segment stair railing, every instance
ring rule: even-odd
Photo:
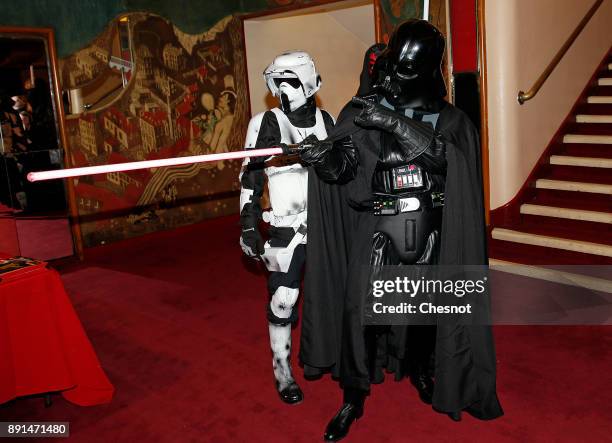
[[[532,99],[537,93],[568,50],[593,16],[604,0],[596,0],[595,2],[560,49],[552,60],[533,85],[527,92],[519,91],[517,99],[521,105],[528,100]]]

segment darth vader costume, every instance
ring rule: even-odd
[[[444,49],[444,39],[438,30],[426,21],[412,20],[400,25],[391,37],[388,47],[375,59],[369,86],[360,88],[362,93],[376,92],[366,98],[355,98],[343,110],[334,129],[326,140],[306,139],[301,145],[301,158],[315,169],[319,180],[310,179],[308,219],[309,234],[300,358],[309,365],[321,368],[331,367],[339,377],[344,393],[343,406],[326,428],[325,440],[336,441],[347,435],[352,422],[363,414],[365,398],[372,382],[376,382],[381,366],[395,372],[399,379],[407,371],[422,400],[458,421],[463,410],[480,419],[494,419],[503,413],[496,394],[495,355],[490,326],[445,323],[432,327],[394,325],[386,330],[362,324],[364,292],[368,290],[368,278],[363,267],[396,264],[487,265],[480,150],[477,131],[464,113],[442,99],[447,94],[440,68]],[[428,354],[436,355],[433,380],[428,376]]]
[[[245,159],[241,171],[240,221],[242,230],[239,244],[247,256],[264,261],[269,271],[268,288],[270,299],[267,310],[273,369],[277,390],[282,401],[291,404],[302,402],[303,394],[293,376],[291,366],[291,325],[297,321],[297,311],[294,306],[298,298],[305,256],[307,204],[308,170],[301,163],[298,156]],[[315,94],[321,86],[321,78],[310,55],[302,51],[291,51],[278,55],[264,72],[264,78],[271,93],[280,100],[280,106],[254,116],[249,123],[245,145],[246,149],[270,147],[281,143],[296,144],[311,135],[323,140],[334,123],[333,118],[325,111],[318,108],[315,103]],[[266,178],[271,208],[262,212],[261,202]],[[259,224],[262,219],[269,224],[269,240],[265,243],[259,229]]]

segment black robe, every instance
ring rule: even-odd
[[[308,238],[300,358],[306,366],[331,369],[333,375],[340,375],[340,357],[343,317],[359,307],[347,306],[348,301],[357,298],[345,296],[353,291],[367,291],[367,276],[363,275],[363,266],[369,263],[376,217],[367,212],[359,212],[352,208],[372,197],[371,179],[378,157],[380,134],[379,130],[364,130],[352,122],[361,109],[349,104],[340,113],[337,124],[328,139],[338,140],[350,135],[359,154],[359,165],[356,177],[346,185],[330,184],[317,179],[315,171],[310,174],[308,202]],[[441,235],[440,265],[484,265],[488,263],[485,231],[480,150],[477,131],[464,113],[448,103],[441,111],[436,128],[445,139],[448,164]],[[496,369],[494,345],[490,326],[443,323],[437,326],[435,377],[436,386],[432,406],[443,413],[464,410],[481,419],[493,419],[503,414],[496,392]]]

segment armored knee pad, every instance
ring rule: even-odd
[[[267,308],[268,314],[268,320],[274,324],[281,325],[295,322],[297,319],[297,310],[293,309],[299,294],[299,289],[281,286],[276,289]]]

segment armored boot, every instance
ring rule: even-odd
[[[293,377],[290,363],[291,349],[291,323],[281,325],[270,323],[269,328],[270,341],[273,357],[273,368],[277,390],[282,401],[289,404],[293,404],[300,403],[303,399],[303,394]]]

